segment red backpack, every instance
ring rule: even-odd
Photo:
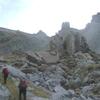
[[[27,84],[26,80],[20,80],[20,82],[19,87],[24,89],[27,88]]]
[[[4,68],[3,70],[3,74],[7,76],[9,73],[8,68]]]

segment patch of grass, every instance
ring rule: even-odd
[[[92,64],[86,67],[88,70],[88,71],[95,70],[100,70],[100,64]]]
[[[12,96],[12,98],[11,96],[12,100],[18,100],[18,88],[17,90],[16,86],[11,78],[9,76],[7,83],[7,85],[6,85],[10,92],[11,92]]]
[[[48,98],[50,95],[50,93],[43,88],[41,87],[34,86],[34,85],[30,83],[30,88],[32,88],[32,93],[36,96],[43,97],[44,98]]]
[[[39,87],[35,87],[33,93],[37,96],[47,98],[49,97],[49,94],[45,91]]]
[[[10,76],[9,76],[7,80],[7,84],[3,84],[3,77],[1,71],[0,73],[0,82],[1,84],[6,86],[10,92],[11,93],[10,100],[18,100],[18,89],[17,89],[15,84],[13,80],[12,80]]]

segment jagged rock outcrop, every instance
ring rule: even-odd
[[[62,29],[54,36],[52,37],[50,43],[49,47],[50,51],[52,51],[56,52],[56,55],[58,52],[59,56],[61,56],[66,54],[69,55],[73,55],[75,53],[80,51],[85,52],[89,52],[89,48],[85,38],[79,33],[79,31],[72,28],[71,29],[69,23],[63,23],[62,25]]]
[[[99,43],[100,37],[100,13],[96,13],[98,14],[92,16],[92,18],[91,22],[87,24],[86,28],[83,30],[83,34],[86,38],[89,45],[92,50],[98,52],[96,53],[100,53],[100,46],[99,45],[100,41]]]
[[[84,52],[88,52],[89,50],[88,43],[87,45],[85,38],[79,33],[75,33],[73,32],[69,34],[68,35],[64,41],[63,46],[64,49],[66,53],[73,55],[75,53],[80,51]]]

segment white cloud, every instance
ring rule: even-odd
[[[99,7],[100,1],[98,0],[15,0],[17,3],[17,7],[19,7],[19,10],[15,10],[16,14],[16,15],[10,18],[9,16],[8,19],[7,24],[6,21],[4,26],[10,28],[17,29],[32,33],[36,32],[40,29],[47,33],[49,34],[47,35],[52,35],[60,29],[62,22],[67,21],[69,21],[70,22],[72,27],[79,28],[79,29],[84,28],[87,23],[91,20],[91,16],[97,12],[100,11],[100,5]],[[7,0],[10,1],[12,0]]]

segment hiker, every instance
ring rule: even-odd
[[[8,83],[7,82],[7,80],[9,73],[8,68],[4,67],[2,71],[2,72],[4,79],[4,84]]]
[[[21,79],[19,85],[19,100],[22,100],[22,95],[23,93],[24,100],[26,100],[26,96],[27,88],[27,81],[25,79]]]

